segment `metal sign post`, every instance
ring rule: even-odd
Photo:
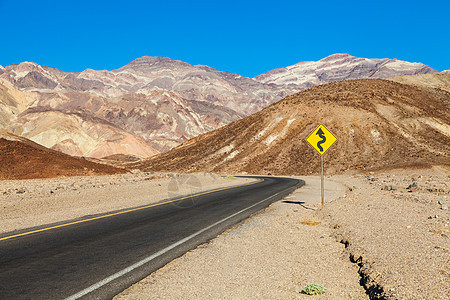
[[[324,158],[325,157],[321,156],[321,199],[322,209],[324,206]]]
[[[324,206],[324,155],[331,146],[337,141],[337,137],[329,130],[322,124],[319,124],[308,136],[306,139],[307,143],[321,156],[321,199],[322,209]]]

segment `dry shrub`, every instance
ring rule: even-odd
[[[299,223],[305,225],[315,226],[319,225],[321,222],[322,221],[318,219],[313,217],[308,217],[310,218],[305,218],[304,220]]]

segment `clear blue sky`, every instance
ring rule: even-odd
[[[268,1],[237,1],[233,0],[221,1],[164,1],[110,0],[106,1],[64,0],[57,1],[39,0],[0,0],[1,31],[0,48],[0,65],[31,61],[69,71],[81,71],[87,68],[111,70],[122,66],[139,56],[165,56],[195,64],[201,64],[251,77],[275,68],[294,64],[300,61],[317,60],[334,53],[349,53],[355,56],[371,58],[396,58],[413,62],[422,62],[438,70],[450,69],[450,0],[398,1],[286,1],[282,0]]]

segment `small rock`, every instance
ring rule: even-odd
[[[414,182],[407,187],[408,191],[409,192],[413,192],[418,190],[419,188],[417,182]]]
[[[19,188],[16,192],[16,194],[23,194],[29,192],[27,188],[26,187],[23,187]]]
[[[54,193],[53,189],[49,188],[45,188],[44,191],[44,193],[49,194],[53,194]]]
[[[439,198],[438,204],[443,205],[445,204],[445,200],[441,198],[440,200]]]
[[[441,236],[445,238],[449,238],[446,234],[442,233]]]
[[[441,208],[443,210],[448,210],[448,205],[442,205]]]
[[[390,190],[397,190],[397,187],[395,185],[391,185],[390,188]]]
[[[407,189],[409,189],[413,188],[418,187],[418,186],[417,182],[414,182],[408,186]]]

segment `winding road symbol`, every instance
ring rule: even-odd
[[[326,138],[324,133],[322,129],[320,127],[319,129],[316,133],[316,135],[317,135],[323,140],[318,141],[317,144],[318,149],[319,147],[320,152],[323,152],[324,151],[321,145],[322,144],[326,141]]]
[[[319,155],[323,156],[333,144],[337,141],[337,137],[328,129],[322,124],[319,124],[308,136],[306,139],[307,143],[315,150],[316,150]]]

